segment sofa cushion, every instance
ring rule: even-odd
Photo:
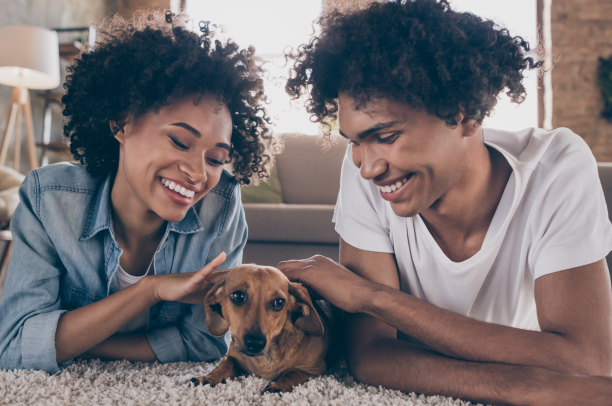
[[[338,145],[332,146],[328,151],[323,150],[320,137],[302,135],[302,136],[290,136],[284,139],[285,143],[285,150],[276,157],[278,169],[282,190],[283,202],[287,204],[324,204],[335,205],[339,191],[341,166],[348,141],[343,138],[339,138]]]
[[[276,204],[244,204],[245,215],[249,230],[248,241],[280,242],[298,242],[334,244],[339,242],[339,237],[335,230],[332,221],[334,205],[298,205]]]
[[[273,203],[275,204],[282,203],[282,198],[280,181],[278,175],[277,167],[276,165],[271,169],[269,180],[260,182],[260,184],[256,186],[246,186],[241,188],[241,199],[243,203]]]

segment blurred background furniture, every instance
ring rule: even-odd
[[[52,114],[51,107],[54,105],[61,106],[61,98],[63,95],[63,88],[49,90],[38,93],[45,101],[43,112],[42,141],[35,144],[42,149],[40,157],[40,166],[44,166],[49,164],[48,152],[62,153],[69,154],[69,149],[66,143],[62,141],[51,141],[51,136]],[[96,29],[94,25],[86,27],[64,28],[55,28],[51,29],[61,35],[69,33],[79,35],[72,41],[59,43],[59,57],[69,63],[81,52],[81,43],[86,42],[90,50],[93,48],[96,38]]]
[[[21,138],[22,117],[25,121],[28,150],[31,169],[37,168],[38,164],[30,98],[28,89],[47,89],[56,88],[60,83],[58,33],[43,28],[25,25],[10,25],[0,28],[0,83],[6,85],[14,87],[10,103],[8,119],[0,147],[0,165],[4,165],[12,133],[14,132],[13,168],[19,171]]]
[[[25,177],[17,171],[7,167],[0,166],[0,298],[4,282],[12,248],[12,235],[9,228],[11,218],[19,202],[18,190],[20,185]]]
[[[276,157],[276,165],[283,203],[245,203],[244,208],[249,231],[248,241],[244,251],[243,262],[275,266],[281,261],[291,259],[301,259],[320,254],[338,261],[339,235],[335,232],[332,218],[339,189],[341,166],[346,149],[347,141],[343,138],[339,139],[339,144],[325,151],[315,136],[286,137],[284,152]],[[243,188],[243,193],[249,188]]]

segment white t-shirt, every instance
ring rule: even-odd
[[[122,267],[119,264],[114,276],[111,285],[111,293],[115,293],[131,286],[136,283],[149,274],[154,274],[154,261],[152,261],[146,273],[141,276],[133,276],[124,271]],[[148,328],[149,308],[141,313],[118,331],[118,333],[127,333],[144,331]]]
[[[480,251],[463,262],[452,262],[440,249],[419,214],[408,219],[395,215],[389,203],[380,197],[380,188],[361,177],[351,158],[351,145],[347,150],[342,169],[340,191],[334,216],[335,228],[345,242],[362,250],[393,253],[397,261],[401,290],[442,308],[480,320],[524,329],[539,330],[534,295],[534,281],[540,276],[592,263],[602,259],[612,250],[612,230],[594,157],[585,142],[570,130],[563,128],[548,132],[540,129],[531,128],[516,133],[483,128],[485,143],[501,152],[513,169]]]

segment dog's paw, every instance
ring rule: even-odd
[[[270,383],[264,390],[263,393],[284,393],[291,392],[293,388],[293,386],[283,385],[282,383],[276,382],[272,382],[274,383]]]
[[[226,379],[221,379],[214,376],[215,375],[209,374],[211,375],[196,377],[192,378],[190,382],[194,384],[194,386],[210,384],[212,388],[213,387],[217,385],[217,384],[224,383]]]

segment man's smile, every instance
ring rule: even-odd
[[[413,182],[410,181],[414,178],[415,173],[410,173],[410,174],[402,178],[394,180],[390,182],[384,182],[384,184],[375,183],[380,189],[380,193],[382,198],[388,201],[394,201],[398,199],[402,194]]]

